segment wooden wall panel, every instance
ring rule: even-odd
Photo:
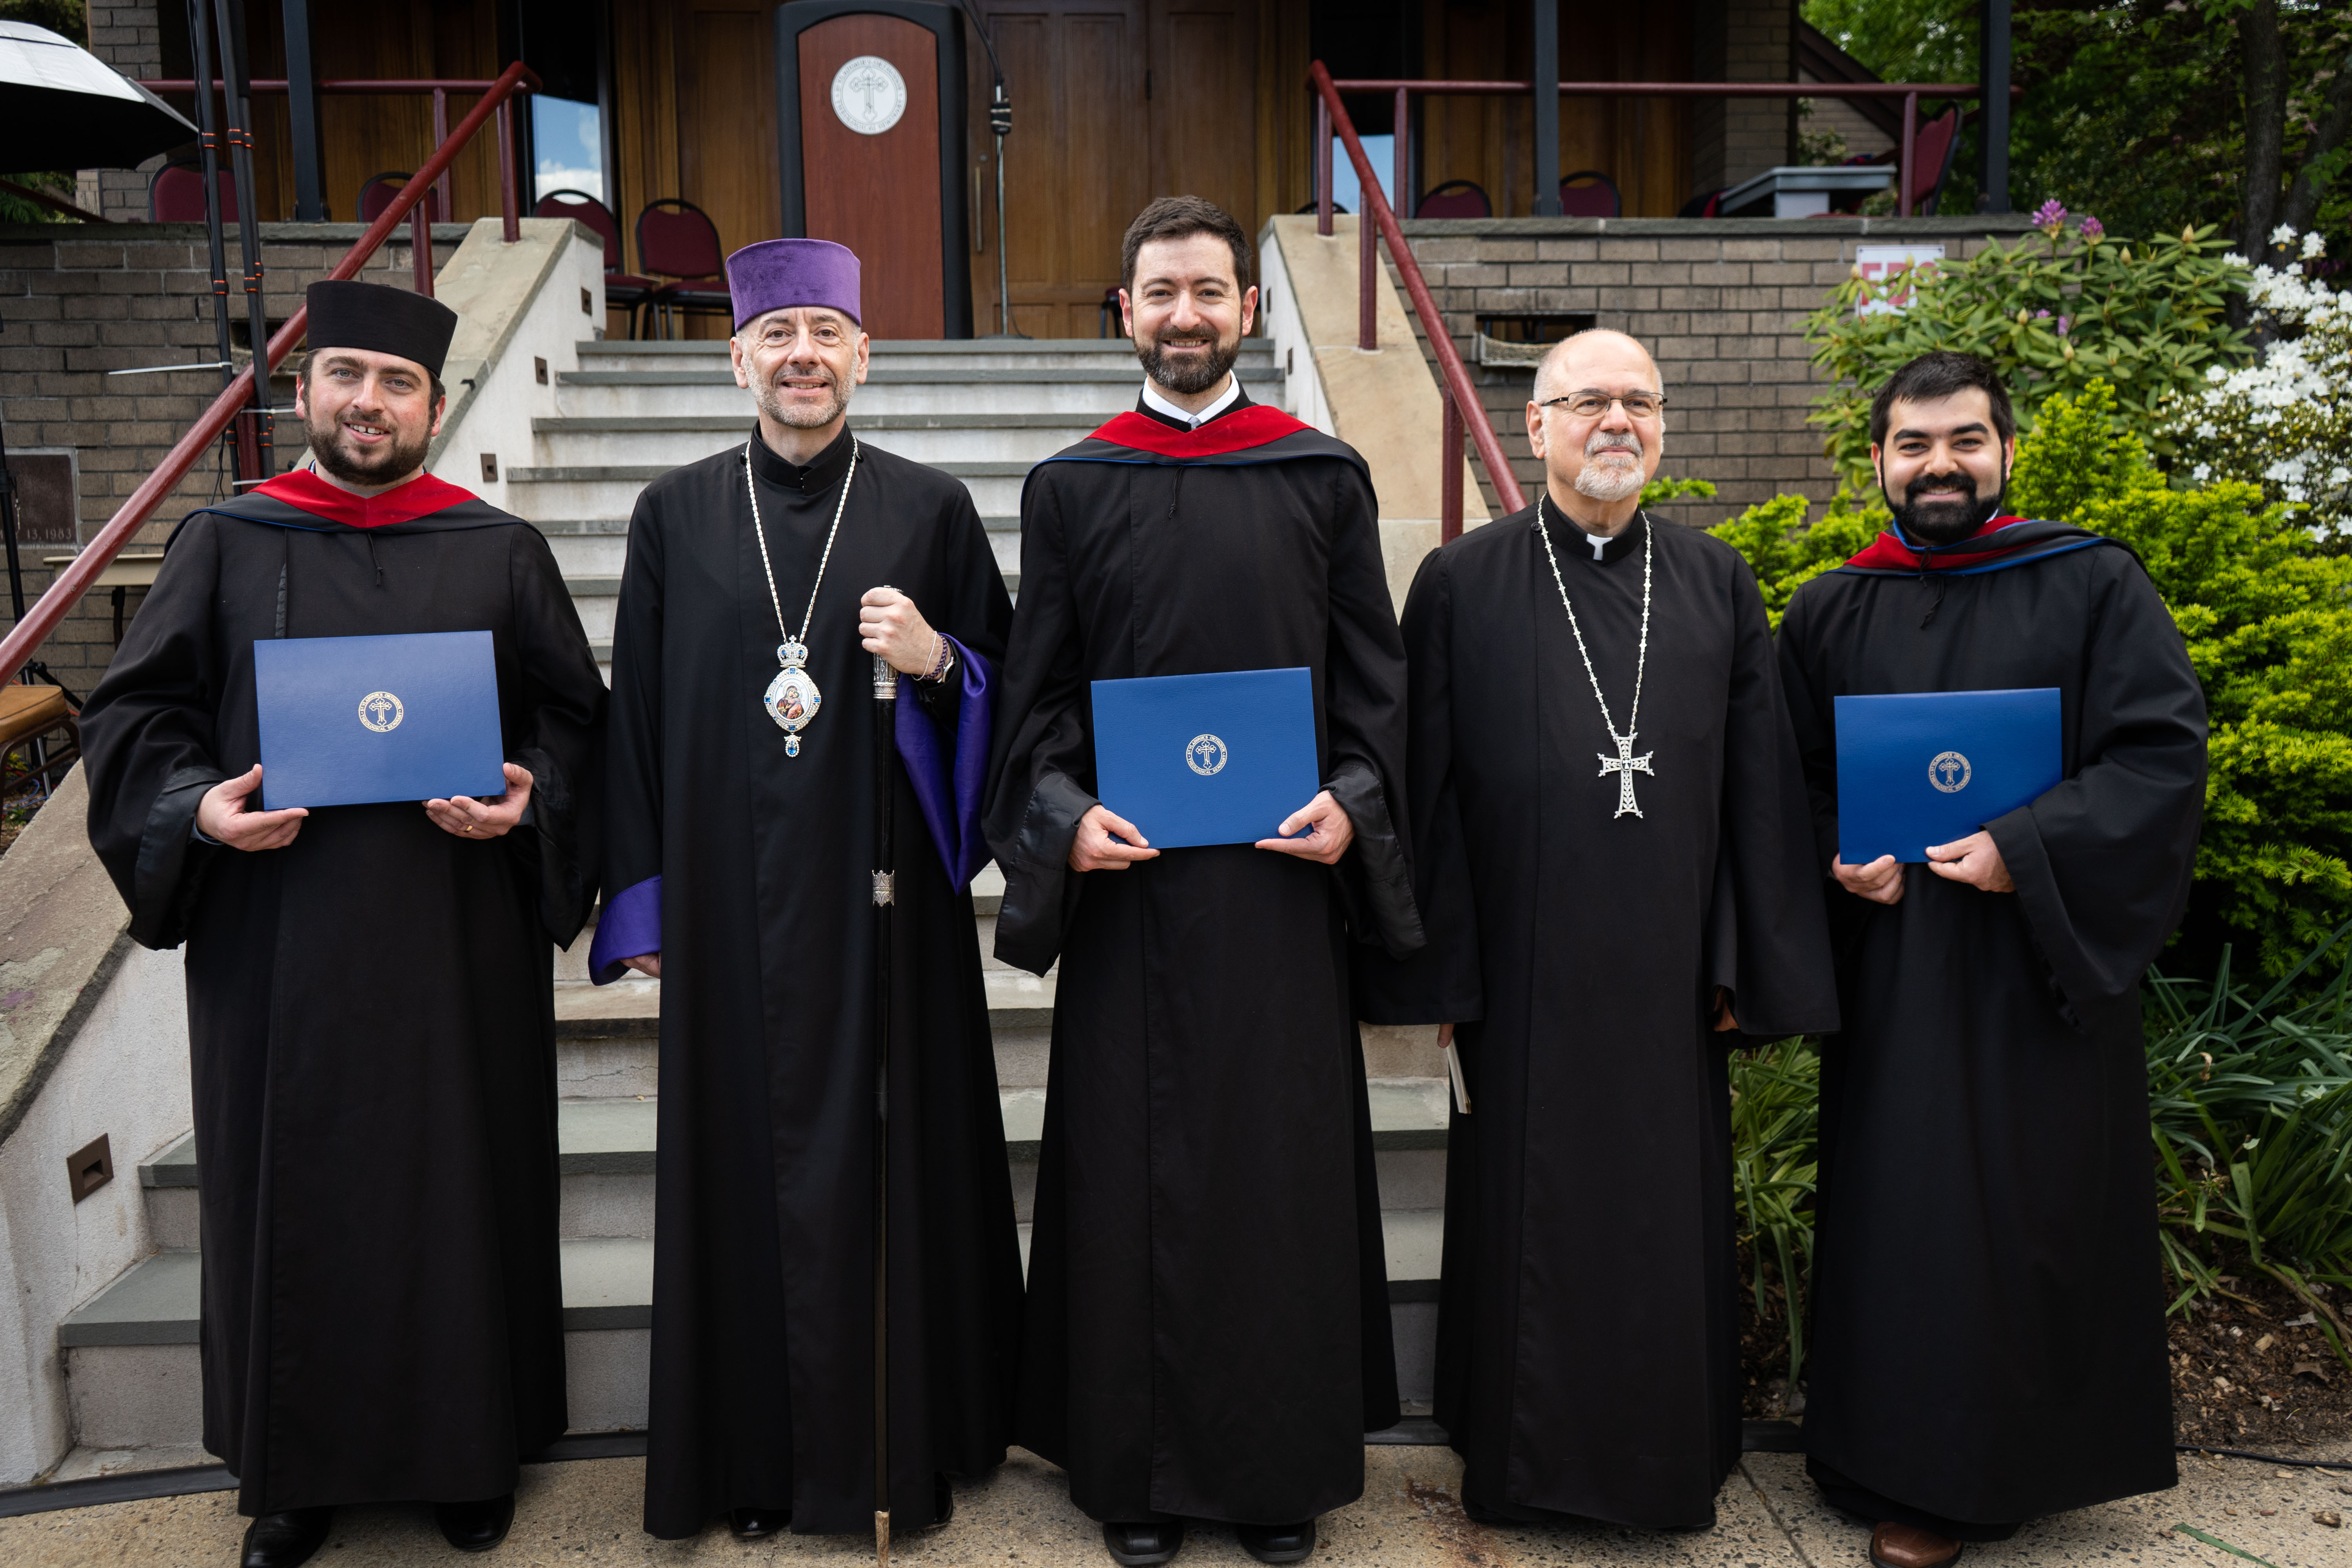
[[[1151,8],[1153,90],[1149,107],[1152,138],[1152,195],[1200,195],[1235,215],[1246,229],[1254,229],[1259,205],[1255,141],[1255,127],[1257,15],[1256,0],[1156,0]]]
[[[1005,143],[1005,235],[997,233],[993,167],[979,161],[982,246],[972,261],[975,330],[992,332],[999,320],[997,245],[1009,243],[1005,255],[1016,330],[1038,337],[1097,336],[1103,290],[1118,283],[1119,239],[1132,216],[1150,198],[1150,119],[1145,96],[1147,20],[1144,0],[1013,0],[980,7],[1003,68],[1014,108],[1013,132]],[[986,117],[992,85],[986,49],[969,39],[971,144],[976,155],[994,153]]]
[[[1672,216],[1689,195],[1690,100],[1566,99],[1560,109],[1560,171],[1599,169],[1618,184],[1625,216]],[[1428,100],[1422,108],[1423,190],[1452,178],[1475,179],[1488,194],[1499,216],[1527,216],[1533,201],[1532,108],[1525,98]],[[1687,80],[1693,78],[1691,0],[1666,0],[1624,19],[1575,7],[1562,8],[1560,79],[1587,80]],[[1426,0],[1423,15],[1424,69],[1432,79],[1531,79],[1531,31],[1523,6],[1511,0]]]
[[[945,331],[937,37],[929,30],[901,17],[865,13],[819,22],[799,35],[799,85],[807,235],[849,246],[861,258],[862,325],[875,338],[938,339]],[[898,122],[878,135],[861,134],[844,124],[830,101],[833,79],[845,61],[866,55],[879,56],[896,67],[906,83],[907,105]]]
[[[678,115],[678,182],[675,191],[646,192],[645,201],[674,194],[701,208],[717,226],[722,256],[754,241],[779,237],[782,225],[775,114],[773,7],[769,0],[693,0],[674,8]],[[732,325],[717,317],[690,318],[695,338],[725,338]]]
[[[1008,262],[1016,327],[1036,336],[1097,336],[1105,290],[1118,284],[1118,247],[1127,225],[1149,200],[1170,194],[1197,194],[1229,208],[1253,234],[1265,216],[1304,202],[1305,133],[1280,133],[1285,112],[1280,80],[1304,83],[1306,0],[982,0],[1014,103],[1014,131],[1006,147]],[[982,242],[972,262],[976,330],[992,331],[998,316],[992,142],[986,125],[991,86],[986,50],[970,40],[970,133]],[[1294,121],[1305,101],[1301,86],[1287,100]],[[1285,180],[1286,154],[1300,173]]]
[[[488,79],[499,73],[495,0],[425,0],[410,5],[377,8],[313,5],[314,68],[322,79]],[[332,221],[356,221],[359,189],[373,174],[419,167],[434,150],[429,97],[330,96],[321,98],[323,195]],[[256,180],[259,189],[258,216],[267,222],[290,218],[295,203],[287,99],[276,93],[255,98]],[[467,221],[499,212],[496,142],[486,130],[452,168],[452,221]],[[286,71],[279,6],[264,3],[247,5],[250,71],[256,79],[282,79]],[[452,94],[448,118],[453,128],[475,100]],[[185,97],[174,95],[174,106],[194,117]]]

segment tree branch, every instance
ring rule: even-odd
[[[2245,180],[2242,215],[2240,252],[2253,260],[2263,260],[2279,206],[2286,93],[2284,46],[2279,28],[2277,0],[2252,0],[2239,23],[2245,76]]]
[[[2280,220],[2300,230],[2308,230],[2316,216],[2321,193],[2314,175],[2315,165],[2342,144],[2352,131],[2352,58],[2340,63],[2329,92],[2326,107],[2303,153],[2300,167],[2287,193]]]

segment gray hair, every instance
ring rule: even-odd
[[[1559,394],[1564,365],[1574,346],[1585,339],[1602,336],[1619,339],[1639,351],[1650,364],[1654,384],[1663,394],[1663,377],[1646,346],[1626,332],[1598,327],[1580,330],[1553,345],[1539,363],[1536,371],[1532,400],[1539,404]]]

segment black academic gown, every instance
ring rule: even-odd
[[[1705,1526],[1740,1445],[1738,1308],[1726,1055],[1744,1037],[1711,1029],[1713,988],[1726,987],[1749,1038],[1834,1028],[1834,990],[1803,787],[1759,589],[1740,556],[1706,534],[1638,519],[1593,558],[1588,536],[1548,506],[1553,550],[1615,723],[1629,722],[1641,628],[1644,549],[1654,549],[1651,619],[1634,756],[1650,756],[1653,773],[1633,775],[1640,815],[1618,815],[1620,783],[1598,763],[1616,755],[1529,509],[1468,532],[1424,560],[1404,612],[1411,688],[1414,870],[1430,945],[1412,960],[1364,970],[1365,1017],[1395,1024],[1454,1022],[1473,1110],[1451,1120],[1435,1415],[1465,1460],[1465,1500],[1510,1518],[1570,1514],[1647,1528]]]
[[[1906,865],[1905,897],[1891,908],[1831,890],[1844,1029],[1825,1044],[1808,1447],[1816,1476],[1843,1506],[1963,1537],[2000,1536],[2021,1521],[2175,1484],[2138,988],[2143,972],[2177,924],[2189,888],[2205,775],[2205,705],[2179,632],[2128,550],[2060,524],[2028,523],[2025,547],[1971,570],[1839,569],[1800,588],[1782,623],[1779,656],[1813,799],[1816,862],[1826,868],[1839,845],[1833,698],[1837,695],[2057,687],[2063,695],[2063,784],[1987,824],[2018,890],[1990,895]]]
[[[551,945],[572,941],[595,888],[605,691],[551,554],[537,530],[448,486],[455,502],[411,521],[362,530],[257,493],[192,515],[176,532],[157,580],[82,717],[93,844],[131,909],[132,938],[155,949],[184,943],[196,1147],[202,1164],[204,1442],[240,1480],[243,1513],[386,1500],[473,1500],[512,1489],[520,1456],[543,1447],[565,1429]],[[485,630],[493,635],[506,757],[534,774],[529,818],[487,843],[446,834],[414,803],[313,809],[289,847],[248,854],[190,839],[204,791],[258,761],[253,650],[256,639]]]
[[[874,1510],[874,778],[871,663],[856,631],[859,596],[884,583],[907,592],[929,621],[985,661],[999,657],[1012,611],[970,492],[952,478],[864,446],[806,641],[822,702],[794,757],[761,703],[782,639],[751,522],[741,445],[667,474],[643,491],[633,517],[614,641],[607,922],[651,887],[663,963],[651,1416],[644,1528],[659,1538],[690,1537],[730,1507],[791,1508],[795,1532],[869,1531]],[[890,1209],[890,1503],[899,1530],[929,1523],[937,1473],[984,1473],[1006,1449],[1021,1298],[1018,1245],[971,898],[950,880],[902,767],[893,767],[897,878],[892,933]],[[803,469],[751,440],[777,593],[797,635],[850,458],[848,433]]]
[[[996,950],[1009,963],[1041,973],[1061,959],[1031,1256],[1017,1440],[1069,1471],[1073,1500],[1095,1519],[1135,1521],[1172,1515],[1270,1524],[1318,1516],[1361,1493],[1361,1434],[1399,1417],[1362,1054],[1349,1000],[1351,936],[1408,950],[1421,940],[1392,810],[1402,812],[1403,662],[1379,545],[1374,499],[1360,457],[1342,444],[1298,426],[1279,438],[1183,461],[1094,437],[1034,469],[1024,490],[1022,580],[988,835],[1007,879]],[[1180,848],[1123,872],[1072,873],[1066,859],[1079,817],[1096,802],[1087,680],[1300,666],[1313,670],[1321,776],[1352,817],[1357,839],[1337,869],[1244,846]],[[1221,446],[1214,421],[1191,447]]]

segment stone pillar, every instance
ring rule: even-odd
[[[1692,182],[1694,193],[1727,188],[1791,159],[1795,142],[1796,109],[1794,99],[1706,100],[1693,108]],[[1695,74],[1701,80],[1794,82],[1797,79],[1794,47],[1797,22],[1795,0],[1697,0]]]
[[[160,78],[163,63],[157,0],[89,0],[87,14],[89,27],[88,47],[95,57],[133,79]],[[117,221],[145,222],[148,216],[147,190],[152,172],[163,163],[160,155],[135,170],[79,171],[77,180],[77,200],[84,206]]]

